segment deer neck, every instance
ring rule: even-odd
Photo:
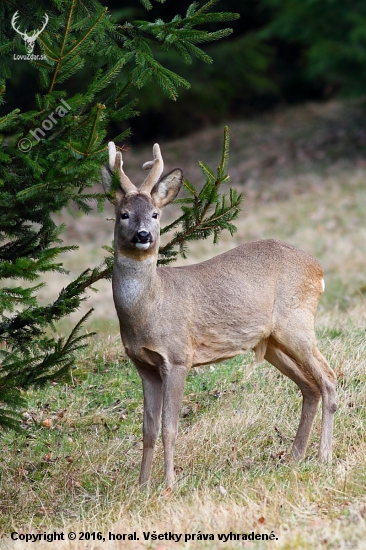
[[[140,311],[151,304],[154,294],[155,296],[158,281],[157,266],[157,254],[152,254],[144,258],[138,260],[120,253],[115,255],[112,281],[113,285],[113,295],[117,310],[126,312],[130,312],[138,308]]]

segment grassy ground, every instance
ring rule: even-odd
[[[198,261],[248,240],[271,237],[284,239],[319,257],[325,269],[326,291],[320,303],[317,321],[318,345],[338,375],[338,410],[335,417],[334,459],[331,465],[320,465],[316,459],[320,422],[318,414],[305,462],[293,464],[288,455],[299,419],[302,398],[293,383],[268,364],[255,365],[251,354],[189,374],[176,449],[177,484],[171,492],[163,488],[162,442],[157,446],[150,490],[139,492],[137,482],[141,451],[142,389],[133,367],[125,360],[118,336],[108,284],[96,294],[94,324],[102,327],[101,335],[93,341],[91,348],[80,356],[69,385],[57,384],[29,394],[29,406],[23,413],[24,434],[3,433],[0,490],[0,549],[50,548],[50,542],[11,542],[10,533],[56,533],[87,532],[107,539],[53,542],[54,547],[78,549],[139,549],[206,548],[301,549],[366,548],[366,465],[365,412],[366,389],[365,298],[366,225],[365,220],[366,140],[362,107],[335,103],[296,108],[247,123],[231,123],[233,182],[244,191],[245,202],[234,240],[224,236],[216,250],[208,243],[197,243],[188,261]],[[197,182],[196,157],[217,164],[221,129],[212,129],[183,141],[161,147],[169,168],[188,165],[187,176]],[[100,244],[106,244],[113,226],[102,217],[68,219],[67,240],[79,239],[82,253],[68,264],[75,273],[98,258]],[[251,533],[273,535],[275,540],[219,540],[218,534]],[[181,541],[144,540],[143,532],[183,534]],[[151,156],[146,149],[131,157],[131,181],[136,167]],[[108,533],[136,535],[140,540],[108,541]],[[199,540],[202,534],[214,536],[214,540]]]

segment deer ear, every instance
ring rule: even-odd
[[[166,206],[174,200],[178,194],[181,188],[183,177],[183,173],[181,169],[177,168],[170,172],[157,182],[151,192],[151,195],[155,202],[158,207],[162,208]]]
[[[121,200],[125,197],[125,193],[119,185],[116,190],[112,191],[113,185],[112,187],[113,174],[109,167],[105,164],[104,164],[101,171],[102,179],[102,185],[105,192],[109,201],[117,207]]]

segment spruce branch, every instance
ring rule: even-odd
[[[218,243],[220,235],[223,230],[228,230],[232,236],[237,229],[232,222],[238,217],[242,200],[242,195],[237,193],[235,189],[230,188],[229,199],[226,194],[220,195],[220,186],[229,182],[230,179],[226,172],[229,153],[229,130],[225,126],[221,160],[215,176],[211,169],[203,162],[199,163],[206,181],[199,193],[190,182],[184,180],[184,186],[189,197],[176,200],[175,204],[180,204],[183,212],[179,218],[161,230],[162,235],[180,226],[182,229],[176,232],[171,240],[159,249],[159,265],[164,265],[175,260],[179,253],[184,259],[187,254],[189,241],[205,239],[214,234],[214,244]]]
[[[71,0],[69,14],[67,19],[65,28],[62,42],[59,53],[58,53],[52,78],[49,89],[48,90],[48,94],[51,94],[55,85],[57,76],[59,71],[63,53],[71,24],[71,20],[75,5],[75,0]]]
[[[101,104],[97,104],[95,112],[95,116],[94,119],[87,144],[84,154],[84,156],[85,156],[89,155],[90,151],[96,140],[96,134],[98,130],[98,124],[100,121],[100,119],[102,112],[105,108],[105,106]]]

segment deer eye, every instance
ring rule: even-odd
[[[127,219],[129,218],[129,214],[127,213],[122,213],[121,215],[121,219]]]
[[[152,218],[157,219],[158,218],[158,214],[157,213],[153,213],[152,216]]]

